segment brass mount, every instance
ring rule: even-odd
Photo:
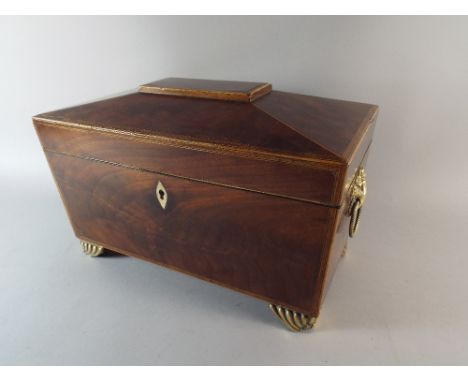
[[[270,304],[269,307],[282,322],[291,330],[297,332],[305,330],[312,328],[316,321],[316,317],[311,317],[303,313],[297,312],[284,307],[278,305]]]
[[[81,240],[80,242],[84,253],[87,255],[94,257],[99,256],[104,252],[104,247],[96,244]]]
[[[359,168],[349,188],[348,194],[349,196],[349,205],[347,213],[350,217],[349,236],[352,237],[355,235],[358,229],[359,225],[361,209],[365,201],[367,193],[366,174],[365,170],[363,168]]]

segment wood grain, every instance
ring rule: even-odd
[[[127,255],[141,257],[165,266],[280,304],[311,314],[316,314],[317,303],[314,298],[321,259],[324,255],[326,231],[331,224],[331,213],[332,209],[307,203],[221,187],[146,172],[127,169],[123,167],[51,153],[46,154],[67,208],[76,235],[80,238],[94,242]],[[168,204],[164,211],[156,200],[155,190],[158,181],[162,182],[168,193]]]
[[[335,193],[340,174],[339,167],[318,163],[313,166],[308,163],[291,163],[268,157],[262,159],[255,155],[239,156],[239,152],[212,152],[205,150],[171,146],[146,139],[136,139],[130,136],[108,133],[87,129],[72,128],[35,120],[36,128],[44,150],[86,158],[91,158],[125,165],[134,168],[139,168],[172,175],[233,187],[306,200],[315,203],[335,207],[339,205],[339,195]]]
[[[34,123],[76,235],[84,240],[93,242],[120,253],[144,259],[315,317],[348,239],[347,188],[358,167],[366,164],[378,110],[374,105],[273,91],[260,83],[203,82],[198,80],[166,79],[149,85],[165,94],[135,93],[42,114],[34,118]],[[156,187],[162,181],[169,199],[164,210],[157,201]],[[203,95],[221,96],[227,99],[203,99]],[[247,102],[232,102],[240,94]],[[170,92],[184,90],[176,98]]]
[[[360,145],[360,141],[368,127],[376,117],[378,110],[378,106],[362,103],[308,96],[276,91],[274,91],[257,101],[254,105],[311,141],[315,142],[331,153],[342,159],[345,163],[349,163],[353,153]]]
[[[152,137],[183,140],[189,145],[191,141],[196,145],[202,143],[215,146],[246,151],[251,150],[269,153],[273,156],[290,156],[313,160],[324,160],[336,163],[345,163],[341,159],[318,143],[311,140],[258,108],[256,103],[270,96],[273,92],[253,103],[230,102],[149,94],[135,93],[38,115],[37,118],[52,122],[77,124],[91,128],[102,128],[111,130],[116,134],[120,133],[128,135],[137,134]],[[323,130],[328,127],[324,123]]]

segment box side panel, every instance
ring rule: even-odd
[[[327,249],[325,238],[332,223],[332,217],[336,210],[310,203],[219,186],[124,167],[116,165],[47,152],[47,156],[57,182],[59,186],[78,237],[101,245],[112,250],[151,261],[289,308],[313,315],[317,315],[316,287],[320,273],[320,266]],[[158,182],[162,183],[166,191],[167,203],[164,210],[157,199],[156,189]]]
[[[338,167],[332,167],[326,162],[293,162],[285,158],[272,159],[258,156],[255,152],[247,153],[203,150],[174,145],[170,142],[161,142],[118,134],[106,133],[88,129],[74,128],[35,121],[36,128],[40,137],[44,150],[85,158],[91,158],[125,165],[132,168],[142,169],[244,189],[302,199],[312,202],[334,207],[339,204],[338,186],[339,178]]]
[[[361,139],[359,145],[355,150],[349,161],[346,172],[342,181],[343,186],[341,189],[340,204],[342,205],[347,203],[346,196],[347,186],[350,184],[357,171],[360,166],[365,167],[366,163],[369,153],[372,142],[375,126],[376,121],[377,120],[373,119],[368,128],[365,135]]]
[[[337,212],[336,219],[334,223],[334,233],[332,237],[325,277],[323,284],[324,288],[321,299],[322,301],[329,286],[340,260],[345,253],[348,242],[350,218],[348,214],[349,200],[348,189],[358,169],[363,168],[365,169],[368,157],[370,151],[375,124],[375,119],[373,119],[365,135],[361,139],[359,147],[356,149],[349,165],[343,172],[342,181],[340,189],[341,208]]]
[[[327,292],[337,268],[340,260],[345,255],[347,248],[348,238],[349,218],[346,214],[346,208],[342,207],[337,213],[335,223],[333,226],[334,235],[331,244],[326,273],[325,272],[324,288],[321,299],[322,303]]]

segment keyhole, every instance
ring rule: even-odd
[[[156,198],[160,205],[161,205],[162,209],[165,209],[168,201],[168,195],[163,185],[159,180],[156,189]]]

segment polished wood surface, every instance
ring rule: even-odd
[[[182,140],[190,146],[190,142],[210,144],[214,146],[242,149],[252,149],[269,153],[323,159],[336,160],[335,156],[317,144],[305,138],[249,103],[229,102],[138,93],[123,96],[52,112],[42,114],[36,117],[42,120],[77,124],[93,128],[107,128],[118,134],[130,135],[137,134],[152,137],[161,137]]]
[[[211,185],[154,173],[52,153],[46,154],[68,211],[75,233],[79,238],[96,243],[121,253],[144,258],[155,262],[252,295],[314,315],[318,312],[318,302],[314,300],[316,287],[325,245],[324,239],[331,223],[331,213],[334,209],[303,202]],[[164,211],[157,201],[156,186],[160,180],[167,191],[168,203]]]
[[[269,93],[272,89],[271,84],[254,82],[226,81],[179,78],[166,78],[161,80],[156,81],[140,86],[140,92],[145,93],[187,97],[246,102],[251,102]]]
[[[312,163],[305,161],[293,161],[283,158],[263,157],[250,151],[245,153],[220,151],[211,151],[207,148],[192,149],[182,146],[171,146],[166,143],[147,139],[137,139],[133,136],[129,136],[102,132],[94,130],[58,125],[36,120],[36,127],[44,150],[63,153],[84,158],[92,158],[97,160],[123,164],[133,168],[140,168],[162,173],[243,189],[301,199],[315,203],[338,208],[340,201],[337,184],[340,178],[340,167],[324,163]]]
[[[272,91],[251,102],[237,102],[156,94],[135,93],[34,116],[34,123],[76,234],[80,239],[101,245],[108,249],[154,262],[315,317],[348,239],[347,188],[360,165],[364,165],[371,145],[378,108],[373,105]],[[192,91],[236,91],[248,94],[251,85],[205,84],[193,82],[183,85]],[[159,181],[163,183],[169,197],[166,210],[157,202],[156,187]],[[173,90],[182,84],[171,78]],[[162,81],[156,87],[166,88],[169,83]]]
[[[115,133],[129,135],[136,134],[182,140],[190,147],[190,142],[210,144],[224,148],[265,152],[272,155],[296,157],[312,160],[348,164],[351,156],[377,110],[373,105],[296,95],[288,93],[272,91],[271,93],[252,103],[225,102],[221,101],[136,93],[38,115],[36,119],[81,125],[85,127],[110,129]]]
[[[341,207],[336,213],[336,218],[334,224],[334,233],[330,245],[329,253],[327,259],[326,272],[324,278],[324,282],[322,286],[321,297],[322,301],[329,286],[340,261],[347,250],[348,236],[350,220],[350,216],[347,214],[349,205],[349,199],[348,186],[351,184],[359,168],[366,169],[367,160],[371,147],[371,140],[375,123],[375,117],[371,122],[371,124],[362,137],[360,145],[355,152],[350,164],[344,173],[345,185],[341,189]],[[365,214],[366,207],[364,205],[362,214]]]
[[[299,133],[309,140],[319,144],[328,151],[348,163],[355,149],[360,146],[360,141],[372,120],[376,118],[378,107],[374,105],[338,100],[274,91],[256,102],[255,105],[259,108]]]

